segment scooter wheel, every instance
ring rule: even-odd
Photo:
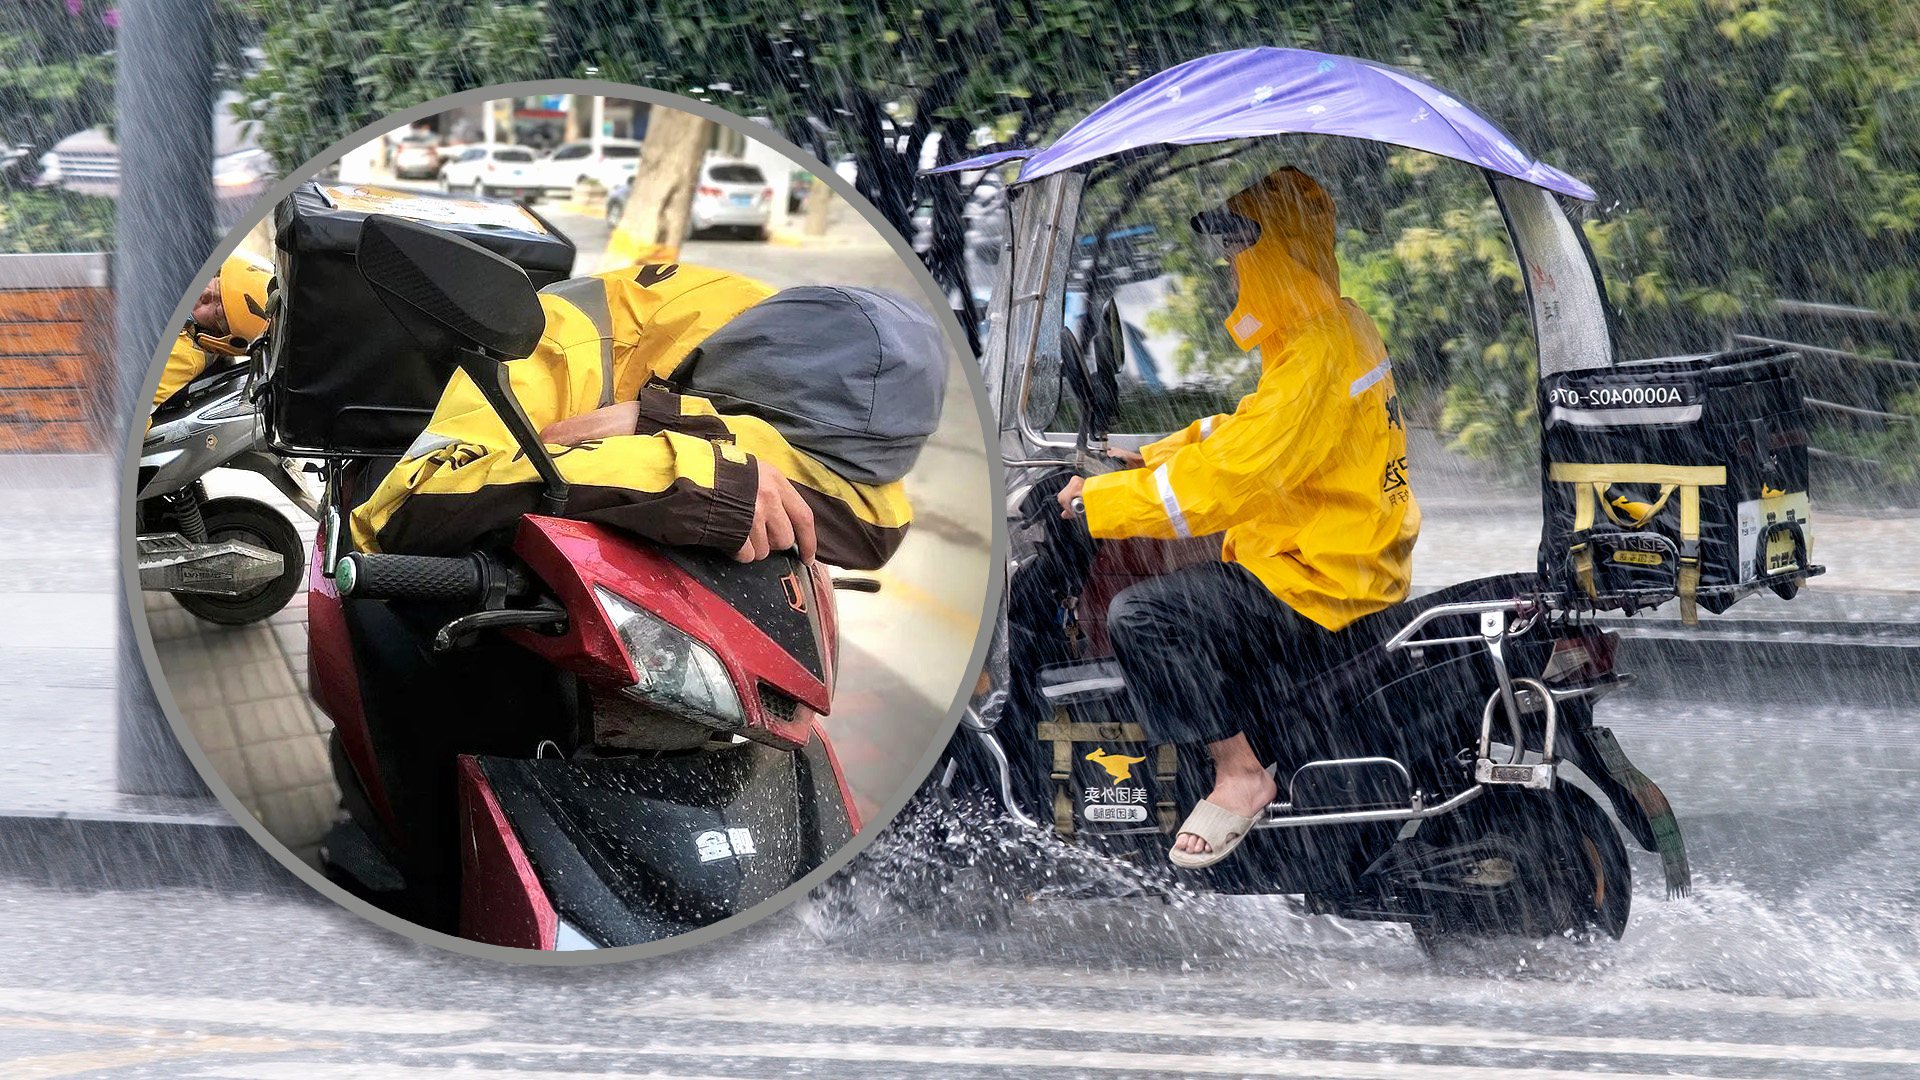
[[[248,592],[232,597],[198,593],[173,593],[182,607],[200,619],[222,625],[243,625],[260,621],[283,609],[303,584],[306,570],[305,546],[298,532],[285,516],[270,506],[248,498],[230,497],[210,500],[201,506],[209,541],[236,540],[280,553],[284,566],[279,577]]]
[[[1551,793],[1497,792],[1466,808],[1434,841],[1459,845],[1460,852],[1483,848],[1487,857],[1464,856],[1452,863],[1466,875],[1443,883],[1427,923],[1415,928],[1416,939],[1431,954],[1448,939],[1537,938],[1563,934],[1602,934],[1617,940],[1625,931],[1631,907],[1631,872],[1623,845],[1609,818],[1583,793],[1562,789]]]

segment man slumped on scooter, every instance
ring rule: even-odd
[[[1215,765],[1215,787],[1180,826],[1170,859],[1191,870],[1213,865],[1235,849],[1277,794],[1277,784],[1247,738],[1246,727],[1293,682],[1335,663],[1343,651],[1336,636],[1356,621],[1406,598],[1420,515],[1408,484],[1405,441],[1389,362],[1372,319],[1339,293],[1332,200],[1312,178],[1288,166],[1193,219],[1195,231],[1218,242],[1231,261],[1239,298],[1225,325],[1242,350],[1261,350],[1259,385],[1229,415],[1209,417],[1141,450],[1136,468],[1071,482],[1058,495],[1065,516],[1080,497],[1092,536],[1171,539],[1225,532],[1221,560],[1134,585],[1116,596],[1107,615],[1108,634],[1149,733],[1156,742],[1207,742]]]
[[[931,317],[903,300],[872,290],[827,286],[772,288],[737,274],[683,265],[645,265],[560,282],[541,291],[546,332],[533,355],[508,364],[514,391],[571,486],[567,516],[613,526],[660,543],[716,548],[749,562],[787,548],[839,567],[868,570],[885,564],[903,538],[912,517],[902,481],[938,420],[945,381],[945,346]],[[359,550],[427,554],[457,554],[535,509],[543,482],[471,380],[462,372],[449,383],[425,431],[351,518]]]

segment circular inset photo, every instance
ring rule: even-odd
[[[576,82],[516,85],[441,99],[339,143],[275,188],[266,217],[234,232],[183,305],[150,374],[153,408],[129,476],[132,555],[154,684],[193,762],[235,816],[305,880],[378,922],[455,947],[524,958],[579,949],[600,960],[701,940],[778,909],[848,860],[906,801],[947,739],[980,663],[1004,539],[979,380],[960,327],[926,272],[844,178],[755,125],[699,103],[633,87]]]

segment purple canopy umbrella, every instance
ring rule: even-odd
[[[1259,47],[1206,56],[1169,68],[1130,88],[1095,110],[1048,148],[996,152],[930,170],[935,173],[980,169],[1025,157],[1017,182],[1031,181],[1121,153],[1158,145],[1192,145],[1279,134],[1336,135],[1392,144],[1451,158],[1582,200],[1593,200],[1594,192],[1585,183],[1528,155],[1487,118],[1441,89],[1398,69],[1364,60],[1300,49]]]

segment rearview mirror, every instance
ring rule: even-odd
[[[1116,302],[1110,296],[1101,307],[1097,323],[1093,329],[1092,354],[1093,363],[1088,398],[1089,427],[1093,437],[1104,438],[1109,431],[1118,411],[1119,401],[1118,376],[1124,367],[1126,356],[1126,327]]]
[[[355,257],[361,274],[394,317],[433,353],[479,351],[499,361],[531,355],[544,330],[545,318],[536,292],[525,272],[516,264],[465,239],[404,218],[371,214],[363,223]]]

